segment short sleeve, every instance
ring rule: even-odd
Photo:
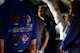
[[[32,22],[33,26],[32,35],[31,39],[36,39],[37,37],[37,21],[35,15],[34,17],[34,13],[32,17]]]

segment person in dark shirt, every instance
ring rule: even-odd
[[[60,49],[65,51],[62,53],[80,53],[80,1],[73,1],[70,3],[69,10],[69,14],[73,15],[72,16],[71,21],[70,19],[70,24],[68,26],[66,30],[66,36],[64,40],[61,44]]]
[[[39,11],[38,16],[44,21],[44,25],[47,29],[49,34],[49,40],[46,47],[44,51],[46,53],[54,53],[52,52],[56,53],[58,51],[56,50],[57,48],[55,39],[56,37],[55,24],[55,23],[53,19],[54,18],[49,17],[47,14],[48,6],[46,5],[41,5],[43,4],[39,5],[40,13]],[[55,47],[56,49],[54,49]]]

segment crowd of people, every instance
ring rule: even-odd
[[[80,1],[75,0],[70,2],[70,4],[68,10],[69,13],[65,14],[64,13],[64,17],[61,17],[61,14],[59,19],[58,17],[60,16],[54,17],[56,16],[54,16],[54,12],[52,11],[55,11],[51,8],[55,6],[55,5],[53,6],[53,4],[52,0],[41,0],[43,3],[38,4],[37,9],[36,7],[36,11],[31,0],[21,0],[23,1],[17,0],[5,0],[5,1],[0,7],[0,19],[1,17],[0,22],[0,53],[80,53],[80,27],[79,29],[80,25]],[[61,36],[59,40],[60,40],[58,44],[56,38],[57,33],[55,28],[56,26],[57,25],[58,25],[60,32],[59,30],[59,35]],[[49,13],[50,11],[51,15],[47,13]],[[60,14],[60,13],[58,9],[59,14]],[[55,13],[57,11],[56,9]],[[57,16],[58,14],[58,13],[56,14]],[[49,12],[47,11],[50,10]]]

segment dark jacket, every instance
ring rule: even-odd
[[[67,35],[65,39],[62,43],[62,48],[63,50],[67,50],[69,48],[73,45],[76,45],[74,46],[79,45],[80,45],[80,14],[77,14],[73,16],[70,24],[67,30],[68,30],[66,35]]]

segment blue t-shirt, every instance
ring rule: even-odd
[[[30,43],[31,39],[36,39],[36,30],[37,32],[36,26],[36,22],[35,17],[32,12],[28,10],[28,9],[23,7],[22,4],[19,3],[18,0],[10,0],[12,1],[8,0],[6,0],[8,1],[4,3],[0,8],[0,26],[1,24],[0,29],[1,29],[0,32],[3,32],[1,33],[0,33],[0,37],[2,40],[3,38],[5,42],[4,43],[5,49],[5,53],[10,53],[17,52],[17,51],[26,49]],[[15,2],[16,1],[18,2]]]

